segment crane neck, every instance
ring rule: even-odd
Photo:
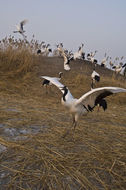
[[[66,98],[65,98],[68,92],[68,89],[66,87],[64,90],[63,97],[63,101],[66,101]]]

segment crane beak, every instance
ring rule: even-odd
[[[61,90],[64,90],[64,87],[60,87]]]
[[[66,86],[64,86],[59,88],[62,90],[65,90],[66,88]]]

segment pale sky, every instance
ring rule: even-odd
[[[40,41],[44,41],[51,44],[52,48],[54,49],[56,43],[63,42],[64,46],[70,50],[76,51],[82,42],[84,45],[84,51],[87,53],[92,51],[99,50],[96,57],[99,59],[103,58],[105,52],[114,59],[116,55],[118,57],[124,56],[126,62],[126,0],[0,0],[0,40],[6,36],[13,35],[17,38],[21,37],[20,34],[13,34],[13,32],[16,28],[15,25],[27,18],[29,22],[24,26],[29,41],[34,33],[36,39]]]

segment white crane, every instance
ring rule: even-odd
[[[41,52],[43,56],[44,56],[48,57],[49,55],[50,52],[51,54],[52,50],[50,47],[49,49],[50,45],[51,44],[46,44],[48,45],[43,45],[43,51]]]
[[[114,64],[112,61],[112,59],[113,58],[109,57],[110,61],[109,62],[110,68],[111,70]]]
[[[53,56],[62,56],[61,53],[63,50],[64,52],[63,43],[58,43],[60,44],[56,44],[56,49],[54,49],[53,54]]]
[[[40,45],[40,47],[37,51],[37,54],[41,54],[42,52],[41,47],[42,49],[46,47],[45,42],[43,40]]]
[[[51,77],[46,76],[42,76],[42,78],[43,78],[50,81],[53,84],[59,88],[63,94],[61,101],[62,105],[63,105],[68,109],[71,114],[72,112],[73,119],[73,123],[74,131],[77,124],[77,122],[80,116],[84,115],[93,110],[96,105],[104,98],[115,93],[124,92],[126,92],[126,89],[117,87],[107,87],[97,88],[90,91],[83,95],[78,99],[74,98],[70,92],[67,86],[65,86],[57,80]]]
[[[87,56],[87,60],[92,62],[93,63],[97,64],[97,60],[93,57],[96,55],[97,51],[96,49],[95,52],[88,53]]]
[[[84,44],[82,43],[77,52],[75,52],[73,56],[74,60],[79,59],[85,59],[85,53],[83,52],[83,48]]]
[[[23,35],[23,37],[27,37],[24,35],[25,32],[23,28],[24,26],[28,21],[29,20],[27,20],[26,19],[22,21],[21,20],[20,25],[16,25],[17,30],[12,32],[17,33],[21,33],[19,34]]]
[[[69,71],[70,70],[70,66],[69,65],[71,60],[73,60],[73,57],[71,55],[67,55],[63,49],[61,49],[58,51],[62,54],[60,55],[63,56],[64,60],[64,70]]]
[[[117,75],[118,74],[122,71],[122,69],[126,67],[126,62],[125,64],[121,66],[121,64],[117,66],[113,66],[112,69],[114,69]]]
[[[101,67],[105,67],[106,65],[107,60],[108,61],[109,56],[107,56],[106,52],[104,56],[104,57],[101,62]]]
[[[92,79],[91,84],[91,90],[95,88],[94,87],[95,83],[100,81],[100,77],[99,73],[96,72],[95,69],[94,69],[91,75],[91,81]],[[99,108],[102,107],[104,111],[107,109],[107,101],[106,100],[102,98],[101,101],[99,101],[98,105],[97,103],[98,109],[99,112]]]
[[[96,72],[95,69],[94,69],[91,75],[91,81],[92,79],[91,85],[91,89],[93,89],[95,84],[95,82],[99,82],[100,81],[100,77],[99,73]]]
[[[70,66],[69,65],[71,60],[73,60],[73,57],[70,57],[70,58],[63,52],[62,51],[62,55],[64,59],[64,70],[69,71],[70,70]]]

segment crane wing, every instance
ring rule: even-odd
[[[64,63],[64,70],[70,71],[68,70],[70,70],[70,68],[69,64]]]
[[[25,19],[26,20],[21,21],[20,24],[21,29],[23,30],[23,26],[29,21]]]
[[[100,87],[102,88],[97,88],[90,91],[83,95],[76,101],[76,105],[80,104],[84,104],[89,110],[91,110],[98,104],[99,104],[102,99],[106,97],[115,93],[124,92],[126,92],[126,89],[117,87]]]
[[[16,25],[17,30],[20,31],[20,26],[18,25]]]
[[[56,86],[60,89],[63,94],[64,92],[63,88],[66,87],[61,83],[60,83],[58,79],[54,77],[42,76],[40,77],[43,78],[50,81],[50,82]],[[69,97],[73,98],[72,94],[70,92],[68,88],[69,96]]]
[[[122,67],[122,68],[126,67],[126,62]]]
[[[60,52],[61,52],[64,59],[64,70],[69,71],[70,69],[69,62],[70,62],[67,57],[67,56],[63,50],[60,50]]]
[[[59,89],[64,87],[65,86],[61,83],[60,83],[58,79],[54,77],[42,76],[40,77],[43,78],[50,81],[50,82],[59,88]]]

